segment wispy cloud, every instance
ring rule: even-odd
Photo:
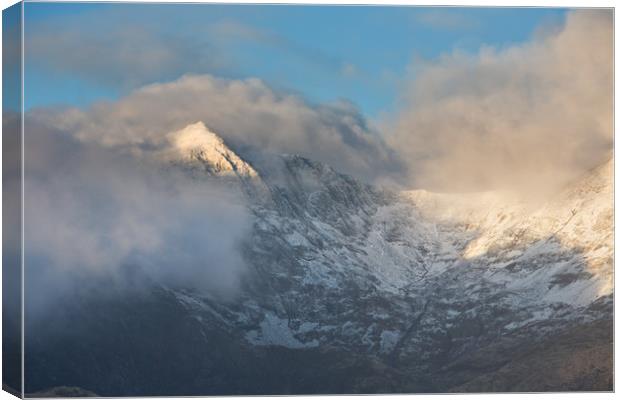
[[[476,29],[480,26],[480,22],[476,19],[470,16],[459,13],[459,11],[445,9],[441,10],[423,11],[419,13],[415,14],[414,20],[415,22],[436,30],[469,30]]]
[[[341,73],[343,77],[348,78],[352,78],[358,76],[359,72],[358,68],[355,64],[349,63],[344,63],[341,67]]]
[[[274,31],[245,24],[235,20],[229,19],[224,19],[211,24],[206,29],[210,38],[217,43],[230,44],[231,41],[236,41],[257,44],[270,47],[281,51],[284,56],[294,56],[307,64],[331,71],[338,71],[342,62],[338,56],[329,54],[315,47],[304,45]]]
[[[81,78],[112,86],[129,88],[152,82],[179,76],[185,73],[221,71],[230,66],[230,60],[213,44],[197,35],[191,37],[162,31],[148,24],[135,23],[131,24],[93,22],[94,26],[84,29],[84,24],[88,24],[88,17],[85,22],[68,19],[65,23],[44,24],[34,25],[27,30],[25,42],[26,58],[29,64],[59,72],[73,74]]]
[[[26,58],[30,65],[35,65],[40,69],[69,74],[108,86],[129,89],[149,83],[171,80],[185,74],[212,73],[235,77],[243,68],[245,45],[273,49],[281,53],[283,62],[296,59],[299,64],[313,67],[325,72],[339,74],[342,63],[338,56],[331,55],[317,48],[299,43],[274,31],[254,26],[228,18],[212,19],[199,24],[185,15],[187,25],[176,29],[164,29],[161,15],[157,14],[144,18],[131,18],[125,13],[111,9],[100,14],[91,12],[80,14],[80,19],[70,15],[28,25],[25,44]]]

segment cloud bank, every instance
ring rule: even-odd
[[[234,297],[246,270],[242,247],[251,227],[249,213],[240,191],[215,181],[193,180],[180,170],[93,143],[85,143],[27,120],[26,125],[25,217],[24,228],[25,235],[26,285],[29,307],[35,314],[49,306],[57,296],[81,286],[93,288],[106,282],[124,285],[130,270],[139,271],[146,287],[148,282],[195,289],[203,293],[224,298]]]
[[[241,154],[248,147],[261,152],[296,153],[326,163],[343,172],[371,181],[398,171],[400,167],[394,152],[386,146],[378,133],[372,130],[357,109],[350,104],[312,105],[296,95],[276,92],[257,79],[237,80],[220,79],[209,75],[187,75],[173,82],[148,85],[115,102],[100,102],[85,110],[71,109],[59,112],[46,110],[33,111],[32,116],[42,123],[66,132],[86,143],[97,143],[111,148],[128,147],[137,154],[163,145],[166,133],[180,129],[196,121],[202,121]]]
[[[396,112],[384,116],[377,131],[352,104],[311,104],[298,95],[274,90],[258,79],[224,79],[209,75],[186,75],[174,81],[143,86],[117,101],[97,103],[87,109],[37,110],[30,114],[40,122],[67,132],[85,143],[97,143],[112,148],[125,148],[137,155],[165,145],[163,136],[196,121],[203,121],[241,155],[251,160],[253,152],[296,153],[330,164],[338,170],[370,182],[398,182],[407,187],[446,191],[513,189],[529,192],[552,191],[610,156],[612,136],[612,50],[613,16],[609,10],[579,10],[568,14],[563,26],[545,26],[528,42],[499,49],[484,47],[476,54],[455,51],[432,61],[416,61]],[[132,79],[133,74],[153,79],[184,68],[176,63],[196,51],[206,54],[195,42],[187,41],[188,48],[170,46],[172,37],[149,37],[149,28],[137,26],[131,29],[146,28],[127,42],[118,37],[105,39],[122,44],[105,46],[116,50],[113,55],[102,57],[126,72],[126,77],[110,76],[94,67],[71,61],[78,69],[113,80]],[[230,21],[204,27],[216,38],[247,38],[256,33]],[[85,54],[89,52],[59,52],[45,57],[46,43],[33,43],[30,48],[49,62],[65,62],[57,54]],[[196,71],[214,70],[196,58]],[[257,40],[280,43],[274,37],[255,34]],[[136,47],[140,52],[124,51],[124,45]],[[140,51],[152,52],[165,58],[160,60]],[[85,41],[72,37],[61,42]],[[86,56],[85,63],[101,58]],[[46,35],[36,34],[37,40],[45,40]],[[454,23],[453,19],[443,17],[445,23]]]
[[[403,95],[400,111],[385,126],[389,143],[407,163],[411,185],[420,188],[449,191],[507,189],[542,192],[556,189],[585,171],[605,161],[611,156],[613,129],[613,13],[609,10],[581,10],[568,14],[564,25],[540,34],[527,43],[502,49],[484,48],[474,55],[457,52],[445,55],[438,60],[414,65],[412,81]]]

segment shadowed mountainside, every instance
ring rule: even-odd
[[[575,182],[544,205],[523,204],[498,194],[445,195],[422,192],[395,193],[363,184],[324,165],[292,154],[249,164],[218,140],[217,149],[192,149],[188,157],[172,163],[174,168],[186,168],[199,185],[202,179],[227,179],[249,198],[254,225],[241,250],[250,267],[235,298],[223,300],[208,294],[151,281],[139,266],[126,267],[137,287],[115,291],[113,282],[86,282],[67,295],[63,306],[30,327],[26,339],[26,391],[32,393],[60,386],[77,386],[104,396],[171,395],[469,392],[612,390],[613,236],[612,167],[611,161]]]

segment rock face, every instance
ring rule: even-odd
[[[365,185],[328,167],[299,156],[285,155],[251,166],[199,123],[170,136],[180,152],[175,159],[213,179],[233,175],[248,198],[255,224],[241,251],[251,267],[244,277],[242,291],[233,299],[222,300],[204,293],[152,283],[149,288],[116,297],[85,297],[50,317],[50,334],[27,337],[26,356],[27,393],[58,386],[76,386],[104,395],[151,395],[438,392],[612,390],[613,234],[612,169],[611,161],[583,177],[545,204],[520,203],[500,193],[449,195],[419,191],[395,193]]]

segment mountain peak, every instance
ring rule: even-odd
[[[226,145],[221,137],[207,128],[203,122],[200,121],[189,125],[182,129],[168,134],[167,137],[172,149],[173,157],[178,160],[192,164],[197,163],[205,167],[208,172],[218,175],[234,175],[246,178],[258,176],[257,172]]]

